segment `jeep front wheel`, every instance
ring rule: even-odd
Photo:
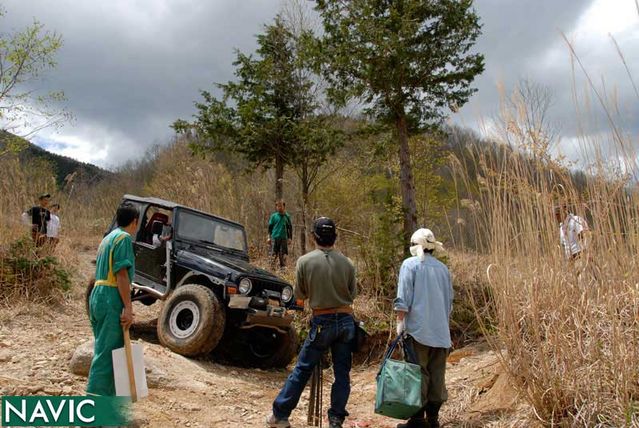
[[[158,337],[162,345],[181,355],[193,357],[208,354],[218,345],[224,331],[226,315],[224,309],[215,293],[207,287],[196,284],[187,284],[176,289],[163,305],[157,324]]]

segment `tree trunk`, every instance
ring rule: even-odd
[[[310,186],[308,174],[308,165],[304,162],[302,173],[302,199],[301,222],[300,235],[301,253],[305,255],[306,251],[307,223],[306,216],[306,209],[308,205],[309,195],[309,188]]]
[[[401,115],[396,120],[396,124],[399,141],[400,181],[404,219],[403,231],[404,241],[403,245],[407,245],[412,233],[415,231],[417,223],[415,194],[410,157],[410,152],[408,140],[408,129],[405,116]]]
[[[283,186],[284,164],[284,160],[281,155],[277,155],[275,161],[276,178],[275,185],[275,195],[276,201],[283,199]]]

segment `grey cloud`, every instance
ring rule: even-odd
[[[176,118],[189,118],[194,112],[193,102],[198,98],[198,89],[211,89],[214,82],[223,82],[232,79],[234,48],[250,53],[255,47],[255,37],[280,9],[279,0],[142,0],[138,1],[116,0],[109,2],[62,0],[3,0],[8,15],[0,22],[13,28],[19,28],[37,18],[49,28],[63,34],[65,44],[58,57],[58,68],[48,75],[41,86],[51,89],[63,89],[69,98],[68,107],[76,116],[76,126],[66,126],[58,136],[42,135],[58,143],[87,141],[95,153],[107,153],[107,159],[99,162],[104,165],[116,165],[132,157],[141,156],[150,145],[166,141],[172,135],[169,126]],[[571,33],[593,0],[476,0],[475,5],[483,24],[483,32],[476,49],[486,55],[486,72],[474,82],[479,91],[452,121],[477,127],[478,115],[490,116],[498,110],[500,96],[495,84],[500,81],[508,91],[522,76],[548,86],[556,96],[552,114],[568,138],[579,134],[571,92],[572,79],[569,53],[560,36],[560,31]],[[632,129],[639,126],[635,119],[639,109],[621,64],[608,38],[594,39],[576,39],[576,47],[597,78],[604,73],[610,89],[615,84],[620,88],[619,102],[624,108],[623,121]],[[618,35],[620,46],[628,52],[636,52],[639,39],[631,32]],[[592,113],[597,118],[585,120],[591,133],[600,133],[607,127],[600,110]],[[629,54],[630,66],[639,71],[639,57]],[[581,91],[584,86],[583,77],[578,77],[577,84]]]
[[[536,66],[534,59],[560,40],[560,30],[568,32],[573,28],[580,17],[593,0],[566,0],[562,1],[544,0],[520,0],[514,1],[492,0],[476,0],[475,6],[483,24],[483,33],[476,46],[476,50],[484,54],[486,59],[486,70],[475,82],[479,92],[463,110],[462,119],[473,123],[478,115],[491,115],[498,109],[500,96],[497,87],[498,83],[505,86],[506,90],[512,88],[522,76],[534,80],[546,80],[546,71]]]
[[[55,139],[64,140],[65,134],[87,139],[99,149],[108,144],[108,158],[101,164],[114,165],[133,157],[142,155],[149,145],[168,140],[171,134],[169,126],[177,117],[188,118],[194,113],[193,101],[198,97],[198,89],[211,89],[213,82],[222,82],[232,78],[232,65],[235,48],[250,52],[255,48],[255,35],[278,11],[280,2],[259,0],[222,1],[149,0],[133,2],[122,0],[111,2],[91,2],[34,0],[28,1],[6,1],[7,17],[13,27],[20,28],[36,18],[49,29],[62,33],[65,44],[57,57],[58,67],[46,76],[43,87],[65,90],[70,108],[81,126],[66,126]]]
[[[497,114],[502,94],[497,89],[497,83],[501,84],[507,95],[523,77],[548,87],[552,91],[554,102],[549,114],[558,126],[563,139],[558,151],[568,154],[574,161],[583,152],[575,145],[578,140],[590,139],[603,146],[609,145],[611,126],[603,108],[599,104],[578,65],[571,62],[571,55],[568,47],[561,35],[562,31],[567,35],[599,91],[604,94],[604,85],[607,93],[606,102],[614,117],[614,123],[634,138],[639,132],[639,123],[635,120],[639,113],[639,103],[622,63],[610,38],[604,34],[593,34],[575,31],[582,17],[595,2],[591,1],[522,1],[476,0],[476,8],[484,24],[484,33],[477,45],[477,50],[486,54],[486,72],[475,83],[479,91],[453,120],[474,127],[479,127],[479,116],[490,117]],[[638,30],[636,26],[614,34],[631,68],[639,72],[639,58],[634,54],[639,46]],[[573,86],[577,96],[575,100]]]

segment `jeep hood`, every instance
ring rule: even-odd
[[[198,249],[198,251],[183,250],[177,251],[176,258],[177,263],[185,267],[218,277],[226,277],[229,273],[233,277],[246,275],[247,276],[273,282],[279,282],[285,284],[287,283],[266,270],[258,268],[243,260],[203,249]]]

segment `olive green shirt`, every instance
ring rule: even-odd
[[[317,249],[306,254],[298,259],[296,269],[296,284],[295,295],[297,299],[309,300],[309,304],[312,309],[319,309],[334,308],[351,305],[357,293],[356,274],[355,268],[352,262],[340,252],[334,249],[328,250]]]

